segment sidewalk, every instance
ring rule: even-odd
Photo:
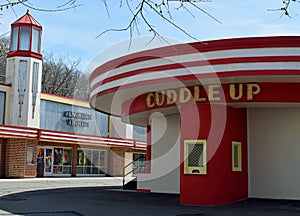
[[[0,197],[6,195],[13,193],[18,193],[27,191],[31,191],[47,189],[64,188],[88,187],[111,186],[122,186],[122,177],[78,177],[74,178],[70,177],[63,178],[59,177],[51,177],[49,178],[43,178],[21,179],[0,179]]]

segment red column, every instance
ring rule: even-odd
[[[248,198],[248,181],[247,158],[247,120],[246,109],[236,109],[225,105],[207,104],[187,104],[181,108],[181,161],[184,161],[184,140],[198,140],[196,139],[206,140],[207,152],[207,175],[188,174],[184,174],[184,162],[181,163],[180,172],[180,203],[190,205],[217,205],[230,203]],[[238,141],[242,143],[242,172],[232,172],[232,141]]]

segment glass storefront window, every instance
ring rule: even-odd
[[[107,170],[107,166],[106,159],[107,152],[105,151],[100,150],[82,149],[78,149],[77,154],[77,175],[102,175],[106,174]]]
[[[63,166],[64,165],[71,165],[71,149],[64,149]]]
[[[53,174],[71,174],[72,149],[60,148],[54,148],[54,164],[53,169],[54,167]]]
[[[52,149],[50,148],[46,148],[46,155],[45,168],[45,172],[51,173],[52,171]]]
[[[106,152],[102,151],[100,153],[100,166],[106,166]]]
[[[109,127],[108,122],[108,115],[98,112],[92,109],[66,104],[50,101],[45,100],[41,100],[40,117],[40,129],[52,130],[76,133],[81,134],[90,134],[98,136],[108,136],[108,131]],[[83,115],[83,119],[77,118],[73,116],[77,114]],[[83,124],[76,125],[78,122]]]

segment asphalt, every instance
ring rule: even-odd
[[[143,216],[205,216],[257,216],[261,215],[266,216],[300,216],[300,201],[283,200],[251,199],[228,205],[209,207],[184,206],[179,204],[179,196],[172,194],[143,193],[139,192],[125,191],[121,190],[122,178],[76,178],[54,179],[48,178],[46,179],[29,179],[16,180],[10,179],[0,180],[0,215],[52,216],[87,216],[91,215],[110,216],[142,215]]]

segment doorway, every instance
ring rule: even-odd
[[[248,110],[249,132],[249,197],[261,198],[284,199],[300,199],[300,189],[299,185],[300,179],[300,171],[299,169],[300,159],[299,155],[300,149],[299,141],[300,143],[300,108],[254,108]]]

